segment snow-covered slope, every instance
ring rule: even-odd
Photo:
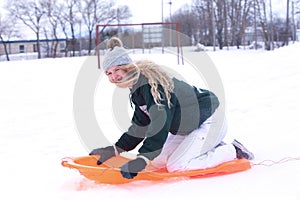
[[[0,62],[0,154],[1,158],[0,173],[0,182],[1,188],[0,199],[29,199],[33,200],[82,199],[184,199],[283,199],[288,200],[300,198],[300,160],[294,160],[271,166],[256,165],[263,161],[267,164],[273,164],[268,160],[279,161],[287,157],[300,158],[299,137],[300,126],[299,119],[300,108],[299,104],[300,84],[299,56],[300,44],[297,43],[271,52],[240,50],[207,52],[213,61],[222,79],[225,90],[227,115],[229,124],[229,131],[225,142],[229,142],[234,138],[238,139],[254,152],[256,157],[251,170],[235,174],[210,178],[186,180],[170,180],[162,182],[139,182],[122,185],[107,185],[95,184],[81,176],[78,172],[64,168],[60,164],[62,158],[68,156],[79,156],[88,154],[77,133],[73,117],[73,92],[77,76],[86,58],[67,58],[4,62]],[[95,110],[98,120],[111,118],[111,110],[98,102],[111,87],[104,77],[95,94]],[[177,63],[169,60],[167,55],[151,54],[149,58],[165,65]],[[113,121],[108,120],[105,127],[114,127]],[[112,128],[116,138],[120,133],[117,128]],[[188,79],[188,72],[183,75]]]

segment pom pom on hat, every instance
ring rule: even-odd
[[[132,59],[129,56],[127,50],[123,47],[123,43],[122,42],[119,38],[113,37],[107,42],[107,50],[103,63],[103,70],[105,71],[111,67],[113,66],[117,66],[126,65],[132,63]]]
[[[123,47],[123,43],[122,42],[119,38],[115,37],[112,37],[112,38],[108,40],[107,45],[106,44],[107,49],[112,49],[117,46],[119,47]]]

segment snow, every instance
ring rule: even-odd
[[[300,91],[299,49],[300,43],[296,43],[270,52],[258,50],[236,50],[210,51],[206,52],[210,57],[218,70],[224,86],[226,98],[226,111],[229,127],[226,143],[236,138],[255,153],[256,158],[252,161],[254,167],[247,171],[229,175],[202,179],[167,180],[162,182],[136,182],[123,185],[116,185],[98,184],[86,179],[76,171],[61,166],[61,159],[65,157],[87,155],[88,151],[81,140],[76,128],[73,113],[73,97],[74,87],[78,74],[87,57],[13,61],[9,62],[0,62],[0,89],[1,93],[0,104],[0,152],[1,160],[0,175],[1,199],[42,199],[46,200],[65,199],[167,199],[278,199],[292,200],[300,199],[299,187],[300,183],[300,162],[299,133],[300,127],[299,118],[300,108],[298,100]],[[95,95],[95,110],[98,121],[105,120],[104,133],[112,134],[111,140],[117,138],[121,133],[111,116],[111,107],[103,103],[111,99],[111,91],[112,87],[104,76],[99,83]],[[142,56],[180,70],[185,78],[193,82],[195,73],[189,72],[190,68],[176,65],[176,59],[170,59],[169,55],[152,54]],[[262,162],[271,166],[259,165],[254,165]],[[275,165],[266,159],[276,162],[283,161]]]

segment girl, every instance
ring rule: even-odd
[[[130,89],[130,99],[134,106],[134,113],[132,119],[132,123],[127,132],[124,133],[114,145],[102,148],[94,149],[89,155],[100,155],[97,165],[101,164],[110,158],[123,152],[133,150],[139,143],[144,142],[138,151],[137,158],[126,163],[121,168],[121,172],[122,176],[129,179],[133,178],[150,163],[156,168],[164,167],[170,172],[188,170],[209,168],[230,160],[240,158],[253,159],[253,154],[246,149],[242,144],[235,140],[230,144],[226,144],[222,142],[226,134],[226,127],[222,120],[218,119],[217,114],[219,103],[217,96],[210,91],[192,86],[183,81],[173,78],[153,62],[144,60],[145,61],[133,62],[124,48],[122,42],[117,38],[114,37],[109,40],[107,45],[108,49],[103,62],[103,69],[108,77],[110,82],[120,87]]]

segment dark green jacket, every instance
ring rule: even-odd
[[[218,98],[211,92],[207,90],[197,88],[175,78],[173,78],[174,84],[174,90],[171,96],[171,108],[168,107],[163,89],[159,84],[158,88],[162,98],[161,104],[163,104],[163,106],[156,105],[151,94],[151,87],[148,83],[148,80],[145,76],[141,75],[131,91],[131,100],[135,106],[135,110],[132,120],[132,124],[127,131],[120,138],[115,145],[125,151],[130,151],[143,141],[143,144],[139,150],[139,154],[144,156],[151,160],[152,160],[159,155],[166,140],[169,132],[173,134],[186,135],[196,129],[207,119],[213,114],[219,105]]]

